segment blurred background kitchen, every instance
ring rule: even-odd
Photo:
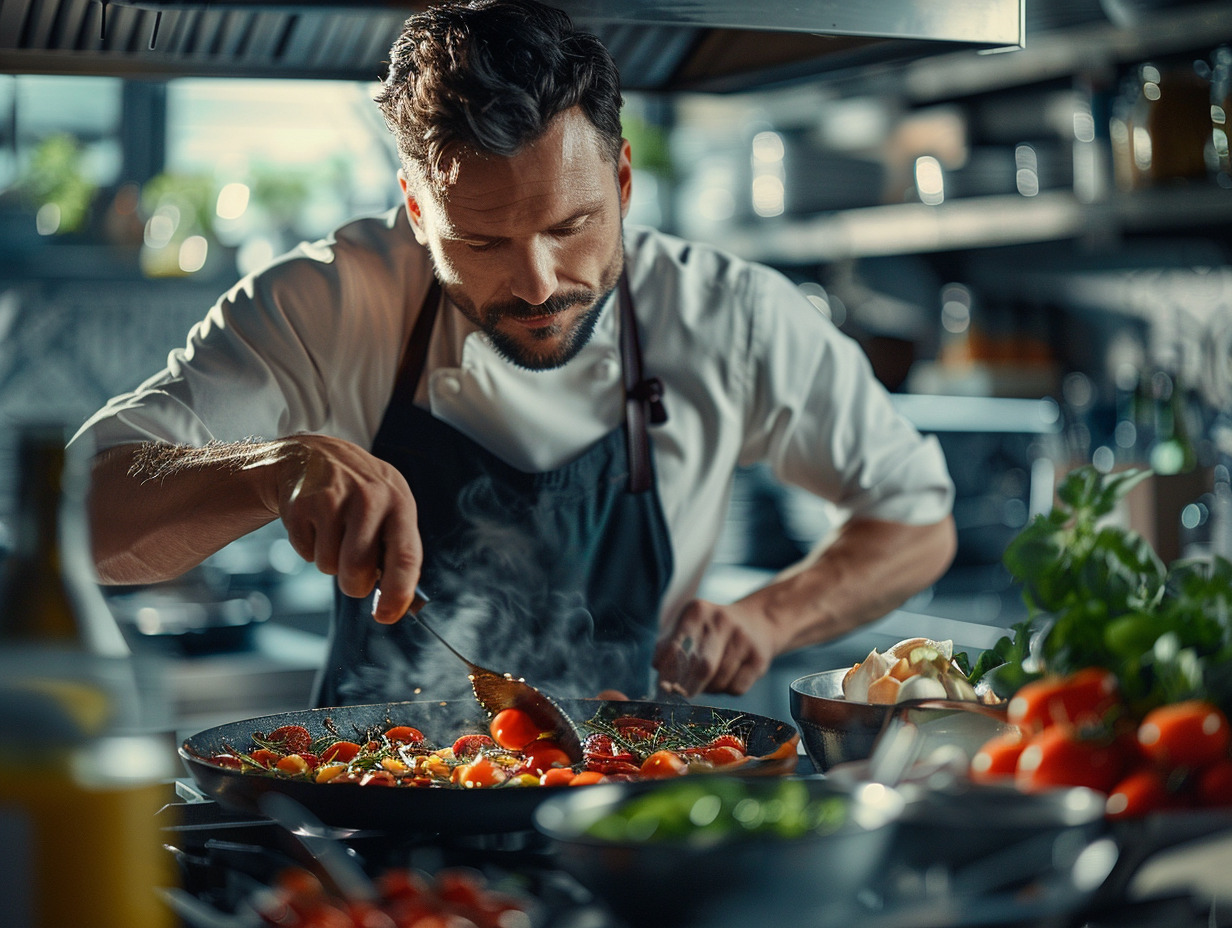
[[[1155,468],[1121,516],[1151,539],[1163,558],[1232,552],[1232,223],[1232,4],[1125,0],[1026,0],[1026,49],[987,54],[944,46],[883,55],[876,44],[816,48],[817,36],[761,33],[741,75],[656,74],[664,56],[687,45],[705,62],[698,36],[619,26],[602,35],[622,63],[628,87],[625,124],[637,168],[630,220],[709,242],[782,269],[834,323],[859,340],[907,416],[943,443],[958,488],[959,557],[944,579],[881,622],[844,640],[784,657],[740,706],[786,719],[788,683],[798,675],[862,659],[870,648],[922,633],[979,651],[1026,613],[999,560],[1006,543],[1033,514],[1049,509],[1057,478],[1073,465]],[[56,417],[74,427],[113,394],[135,387],[235,280],[303,239],[320,236],[348,217],[397,203],[396,154],[370,95],[383,55],[404,13],[386,8],[355,25],[341,13],[311,36],[302,25],[246,32],[241,13],[68,0],[58,4],[5,0],[0,23],[0,383],[0,551],[7,547],[12,498],[11,423]],[[331,581],[301,561],[275,524],[231,545],[174,585],[105,591],[134,648],[162,665],[171,723],[184,730],[305,705],[327,625]],[[742,474],[703,597],[733,599],[799,557],[835,524],[829,508],[752,470]],[[267,38],[275,67],[244,66]],[[331,58],[342,43],[353,65]]]

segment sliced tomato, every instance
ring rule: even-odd
[[[641,766],[634,761],[627,761],[619,759],[590,756],[585,758],[584,763],[585,769],[605,776],[634,775],[641,773]]]
[[[540,782],[542,786],[551,787],[568,785],[577,774],[571,767],[552,767],[543,772],[540,778]]]
[[[729,747],[737,750],[742,754],[747,754],[746,742],[737,735],[730,733],[724,733],[712,739],[706,746],[712,748]]]
[[[460,785],[467,788],[486,787],[495,786],[509,778],[506,771],[487,757],[479,754],[473,761],[454,769],[454,780]]]
[[[642,776],[652,779],[675,777],[688,773],[688,762],[677,752],[665,749],[655,752],[645,759],[639,771]]]
[[[1173,767],[1202,767],[1227,758],[1232,735],[1227,717],[1216,705],[1202,700],[1190,700],[1156,708],[1145,716],[1138,730],[1138,740],[1144,751],[1157,763]]]
[[[1035,791],[1064,786],[1081,786],[1108,793],[1120,779],[1124,770],[1124,757],[1115,740],[1089,737],[1073,726],[1054,724],[1033,736],[1019,756],[1016,768],[1016,783],[1026,791]]]
[[[544,739],[539,739],[528,744],[523,748],[522,752],[526,769],[534,773],[539,774],[554,767],[571,767],[571,762],[567,753],[557,743]]]
[[[361,748],[357,743],[348,741],[338,741],[328,746],[321,754],[321,758],[324,763],[350,763],[360,752]]]
[[[1157,768],[1148,766],[1139,768],[1122,778],[1112,789],[1106,799],[1106,814],[1111,819],[1134,818],[1169,808],[1175,804],[1168,787],[1166,775]]]
[[[983,744],[972,758],[969,769],[969,775],[974,782],[981,783],[993,782],[1015,776],[1019,758],[1027,744],[1027,739],[1017,728],[994,736]]]
[[[509,708],[496,713],[490,724],[490,733],[496,744],[508,750],[519,751],[544,733],[525,711],[515,708]]]
[[[575,775],[568,784],[572,787],[590,785],[605,782],[606,776],[598,771],[592,770],[585,770]]]
[[[262,748],[258,748],[249,753],[248,756],[254,763],[266,768],[273,768],[284,755],[278,752],[271,750]]]
[[[373,786],[392,787],[397,785],[397,778],[387,770],[380,769],[378,770],[368,771],[362,774],[359,780],[360,784],[364,786]]]
[[[652,739],[662,724],[660,721],[631,716],[622,716],[612,720],[610,724],[624,737],[645,740]]]
[[[311,735],[305,727],[298,725],[288,725],[277,728],[261,739],[285,754],[301,754],[309,749],[312,743]]]
[[[584,755],[588,758],[594,758],[632,762],[636,760],[635,755],[616,743],[609,735],[601,733],[593,733],[585,738],[582,745]]]
[[[492,747],[496,744],[493,739],[487,735],[475,733],[463,735],[456,739],[452,746],[452,752],[457,759],[462,760],[471,759],[483,749]]]
[[[710,745],[702,750],[702,756],[710,763],[717,767],[729,766],[746,761],[749,756],[742,750],[729,744]]]
[[[423,733],[418,729],[410,726],[394,726],[387,730],[384,734],[385,739],[391,743],[399,743],[414,744],[422,742],[424,739]]]
[[[1013,695],[1007,708],[1007,717],[1009,722],[1029,731],[1038,731],[1055,724],[1085,726],[1103,724],[1120,701],[1119,685],[1114,674],[1106,669],[1091,667],[1064,677],[1045,677],[1026,684]]]

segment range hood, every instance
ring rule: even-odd
[[[1023,0],[600,0],[556,0],[581,27],[598,35],[620,66],[624,88],[639,91],[733,91],[911,60],[956,49],[1017,47],[1024,44]],[[293,4],[282,0],[4,0],[0,5],[0,70],[12,73],[65,73],[163,77],[190,75],[345,79],[365,81],[381,79],[386,54],[406,17],[432,0],[309,0]]]

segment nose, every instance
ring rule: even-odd
[[[511,280],[510,287],[512,295],[532,305],[539,305],[546,302],[557,290],[556,258],[554,251],[549,244],[538,237],[520,250],[515,266],[511,270]]]

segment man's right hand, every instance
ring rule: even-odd
[[[373,617],[386,625],[400,620],[410,607],[424,556],[418,531],[415,500],[405,479],[397,469],[351,442],[320,435],[300,435],[284,440],[289,452],[280,460],[276,507],[294,550],[325,574],[336,575],[341,591],[352,597],[368,596],[379,582],[381,592]]]
[[[201,448],[157,444],[121,446],[98,455],[93,466],[90,512],[95,561],[101,582],[116,584],[145,584],[178,577],[233,540],[281,516],[294,550],[325,573],[337,576],[341,590],[351,596],[364,597],[379,583],[381,592],[375,618],[384,623],[397,622],[410,607],[423,558],[415,501],[401,473],[352,442],[320,435],[301,434],[269,442],[217,443]]]

